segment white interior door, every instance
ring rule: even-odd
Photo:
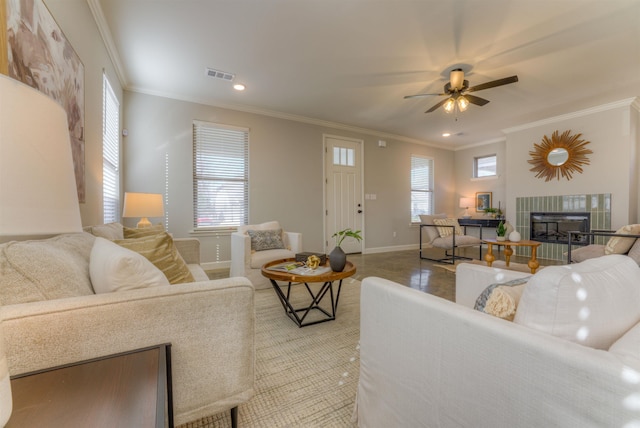
[[[355,140],[331,136],[324,136],[325,160],[326,193],[325,197],[326,217],[325,227],[326,247],[327,253],[335,247],[335,239],[331,237],[335,232],[350,228],[355,231],[360,229],[364,239],[363,223],[362,184],[362,140]],[[347,237],[340,246],[347,253],[361,253],[363,242]]]

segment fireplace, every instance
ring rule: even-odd
[[[562,244],[568,244],[568,231],[590,232],[590,212],[530,212],[530,239],[535,241],[542,242]],[[573,235],[571,244],[584,245],[588,244],[588,237],[583,235]]]

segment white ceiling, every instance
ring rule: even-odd
[[[640,1],[632,0],[278,0],[89,0],[125,88],[140,92],[247,111],[306,118],[343,124],[454,148],[501,139],[503,129],[640,95]],[[471,86],[516,74],[520,82],[473,93],[492,102],[483,107],[471,106],[456,119],[441,108],[430,114],[423,113],[442,98],[434,97],[405,100],[404,95],[427,92],[441,92],[452,68],[462,67]],[[205,76],[206,66],[235,74],[235,80],[248,86],[245,92],[234,91],[230,83]],[[461,133],[448,138],[441,137],[442,132]]]

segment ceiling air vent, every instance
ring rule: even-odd
[[[235,76],[234,74],[210,68],[206,68],[206,75],[213,78],[224,80],[229,82],[233,81],[233,80]]]

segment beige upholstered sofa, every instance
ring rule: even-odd
[[[100,240],[89,232],[61,235],[45,240],[4,243],[0,245],[0,308],[10,374],[15,375],[55,366],[164,343],[171,343],[173,382],[174,414],[177,425],[231,409],[233,414],[238,405],[250,399],[254,393],[254,288],[246,278],[233,278],[210,281],[199,265],[199,241],[195,239],[175,239],[175,244],[196,282],[153,286],[95,294],[91,280],[94,244]],[[86,229],[102,236],[110,236],[114,225]]]
[[[631,258],[621,255],[611,255],[571,265],[548,266],[533,275],[467,263],[459,264],[456,271],[456,303],[380,278],[368,277],[361,283],[360,371],[356,413],[360,427],[494,427],[498,428],[565,427],[593,428],[633,426],[640,418],[640,287],[640,268]],[[485,289],[498,290],[490,285],[529,277],[516,310],[514,322],[473,309]]]

